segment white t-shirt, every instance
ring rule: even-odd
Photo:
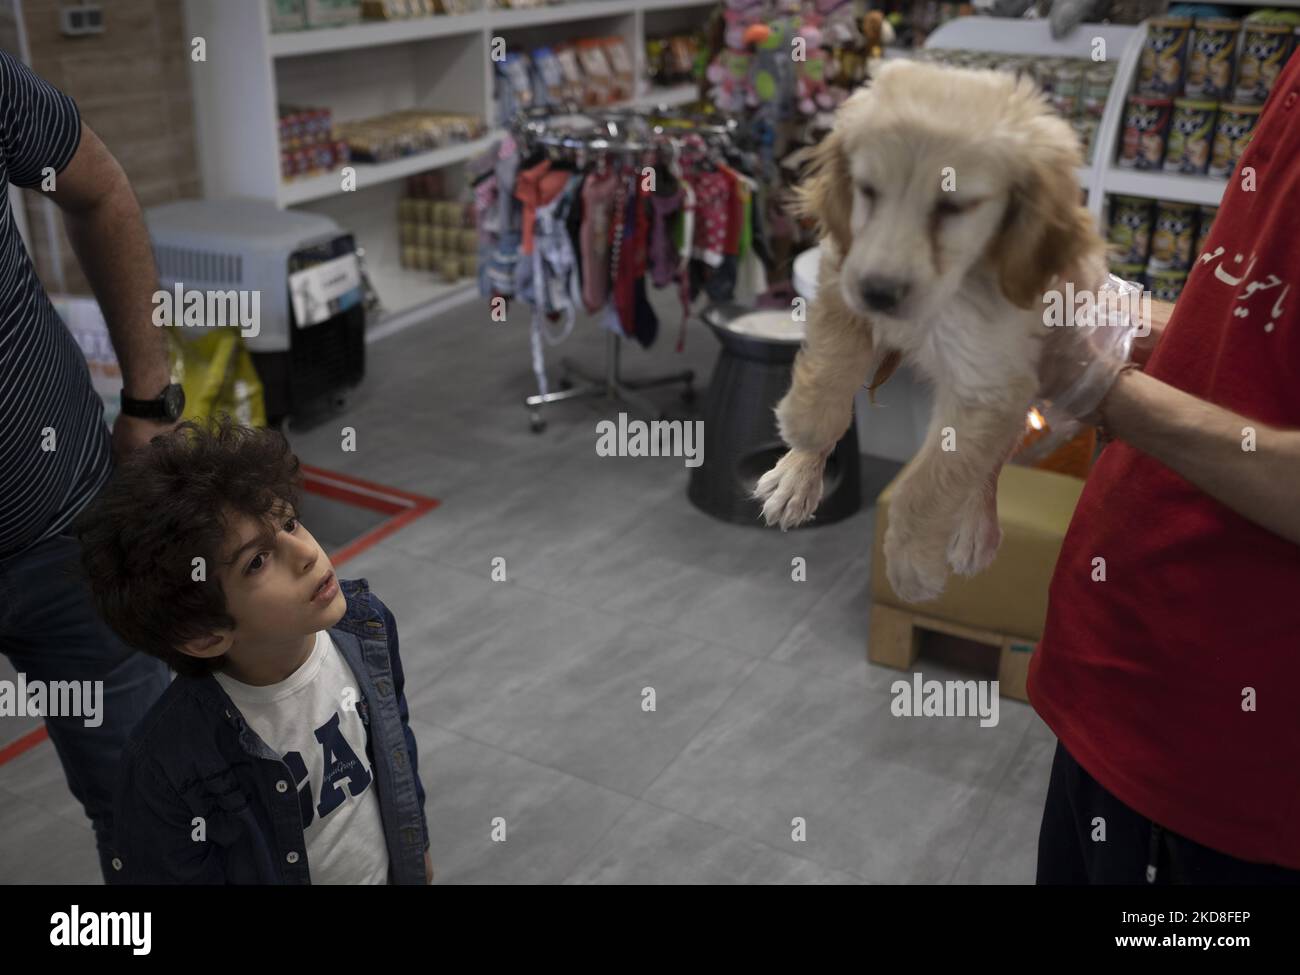
[[[378,798],[366,749],[368,731],[356,707],[361,692],[351,670],[327,632],[321,630],[309,659],[284,681],[268,686],[250,686],[219,672],[214,676],[241,711],[249,726],[284,759],[295,779],[301,807],[312,884],[387,884],[389,861]]]

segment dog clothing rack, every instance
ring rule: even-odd
[[[669,109],[644,110],[612,109],[596,111],[572,105],[558,109],[554,106],[520,112],[512,127],[524,153],[541,146],[554,156],[573,153],[580,169],[590,160],[618,156],[646,156],[667,151],[676,159],[686,150],[720,155],[733,145],[733,135],[739,124],[734,120],[722,120]],[[542,390],[525,398],[532,430],[540,434],[547,426],[540,409],[552,403],[591,397],[629,404],[643,414],[663,418],[664,414],[639,390],[682,383],[682,399],[689,404],[695,400],[693,369],[636,379],[622,375],[622,336],[607,330],[603,371],[600,375],[567,357],[560,357],[561,374],[556,391]]]

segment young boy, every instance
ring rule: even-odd
[[[78,525],[87,575],[104,618],[129,645],[165,660],[178,676],[136,729],[124,753],[112,867],[117,881],[128,883],[428,883],[433,877],[416,744],[410,728],[394,617],[362,581],[339,581],[320,546],[296,517],[298,462],[279,433],[240,427],[225,419],[209,428],[186,424],[131,456]]]

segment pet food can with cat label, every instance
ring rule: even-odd
[[[1231,174],[1249,142],[1262,111],[1262,105],[1234,104],[1229,103],[1221,105],[1216,123],[1208,174],[1213,177],[1224,178]]]
[[[1160,201],[1156,207],[1149,265],[1152,270],[1176,269],[1185,270],[1190,266],[1193,255],[1194,232],[1196,220],[1196,208],[1195,204]]]
[[[1148,20],[1148,33],[1139,64],[1138,91],[1150,95],[1174,96],[1182,93],[1185,63],[1192,22],[1188,17],[1158,17]]]
[[[1171,115],[1172,99],[1140,95],[1130,95],[1126,104],[1121,150],[1118,162],[1118,167],[1145,170],[1160,169],[1164,156],[1165,142]]]
[[[1151,235],[1152,217],[1152,200],[1143,197],[1113,196],[1112,201],[1112,214],[1107,236],[1113,261],[1121,263],[1136,263],[1144,266],[1148,255]]]
[[[1145,264],[1141,262],[1119,262],[1110,264],[1110,272],[1121,279],[1137,284],[1145,288],[1148,282]]]
[[[1199,227],[1193,255],[1198,257],[1205,252],[1210,231],[1218,211],[1218,207],[1202,206],[1198,208]]]
[[[1108,62],[1091,65],[1084,73],[1082,97],[1082,106],[1085,114],[1100,118],[1103,113],[1115,75],[1115,64]]]
[[[1152,300],[1170,302],[1176,302],[1187,280],[1188,274],[1187,270],[1167,269],[1151,270],[1149,277],[1149,284]]]
[[[1252,23],[1248,21],[1244,28],[1237,71],[1234,100],[1239,103],[1264,103],[1289,54],[1292,41],[1292,27],[1286,24],[1266,23]]]
[[[1181,98],[1175,99],[1163,169],[1167,172],[1197,175],[1204,175],[1208,166],[1218,104],[1214,101]]]
[[[1237,43],[1242,26],[1240,21],[1227,18],[1197,18],[1193,31],[1188,58],[1187,76],[1184,91],[1185,96],[1217,100],[1231,98]]]

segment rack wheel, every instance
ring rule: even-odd
[[[571,380],[566,377],[560,379],[558,383],[558,388],[562,391],[566,391],[573,388],[573,384]]]
[[[537,413],[535,412],[530,414],[530,427],[533,433],[538,434],[542,433],[546,428],[546,421]]]

